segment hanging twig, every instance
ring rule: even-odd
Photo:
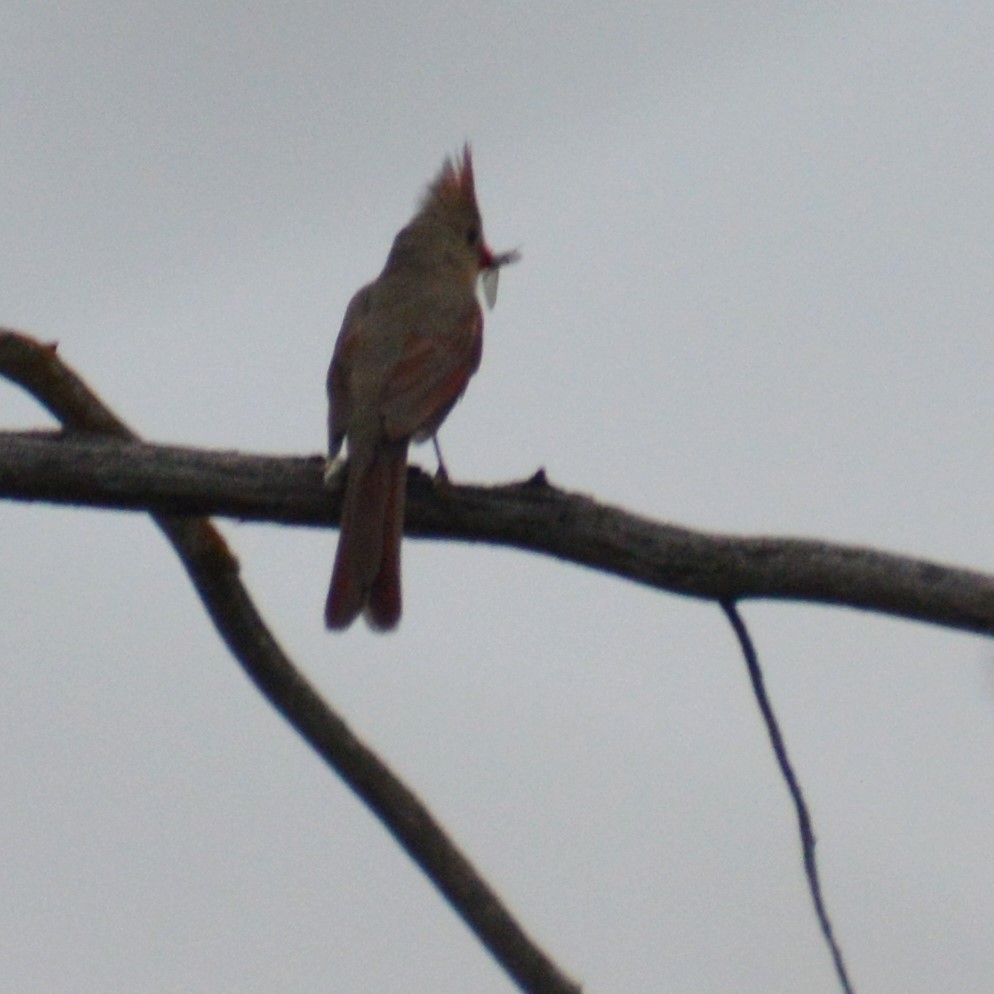
[[[845,994],[853,994],[841,950],[836,941],[822,894],[815,853],[816,840],[808,808],[800,784],[790,761],[780,728],[765,688],[765,683],[756,651],[746,626],[733,601],[722,600],[721,606],[737,637],[746,664],[755,698],[760,710],[778,765],[795,807],[802,849],[804,867],[809,889],[821,932],[829,948],[840,984]]]

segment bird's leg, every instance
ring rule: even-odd
[[[434,479],[436,487],[443,488],[449,485],[449,477],[439,445],[437,435],[432,435],[432,441],[437,459],[438,467]]]

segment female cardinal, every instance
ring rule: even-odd
[[[362,612],[373,629],[390,630],[401,616],[400,549],[404,515],[407,453],[410,441],[432,438],[480,365],[483,319],[474,286],[479,275],[486,271],[488,299],[493,291],[498,267],[517,258],[516,252],[494,256],[485,242],[475,194],[470,148],[466,146],[460,159],[447,160],[410,223],[397,234],[381,275],[358,291],[348,305],[328,372],[330,458],[334,460],[347,438],[349,455],[339,543],[325,610],[327,628],[344,629]]]

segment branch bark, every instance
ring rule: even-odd
[[[349,728],[294,666],[269,631],[238,577],[238,564],[219,533],[206,518],[175,514],[191,510],[166,503],[143,505],[175,548],[219,633],[248,676],[273,705],[384,824],[523,991],[547,994],[579,994],[580,990],[532,940],[416,796]],[[80,474],[69,502],[137,508],[141,501],[102,503],[93,499],[104,475],[84,469],[105,464],[104,456],[152,451],[57,357],[55,348],[0,328],[0,374],[24,387],[71,431],[62,438],[20,434],[0,456],[4,479],[24,484],[22,495],[30,500],[30,480],[37,475],[14,456],[18,440],[38,454],[50,453],[53,467],[68,453],[87,454],[73,463]]]
[[[56,356],[54,349],[0,328],[0,373],[29,390],[67,427],[64,432],[0,432],[0,498],[148,511],[175,547],[223,639],[260,690],[393,833],[514,980],[526,991],[577,993],[580,989],[534,944],[410,790],[348,728],[298,672],[274,640],[239,581],[237,562],[205,515],[318,527],[338,524],[339,495],[324,489],[322,457],[271,457],[143,444]],[[423,471],[410,470],[405,531],[410,535],[495,543],[547,554],[664,590],[729,605],[747,598],[783,599],[847,606],[989,635],[994,633],[994,576],[870,549],[802,539],[708,534],[655,522],[550,485],[542,471],[526,481],[493,487],[451,486],[439,491]]]
[[[790,600],[847,606],[989,635],[994,633],[994,576],[876,550],[814,540],[708,534],[650,520],[550,485],[541,471],[528,481],[490,487],[453,485],[440,492],[424,472],[410,470],[405,530],[408,535],[493,543],[543,553],[670,592],[722,602],[757,598]],[[214,515],[292,525],[327,527],[338,523],[339,499],[322,486],[323,457],[273,457],[162,446],[86,434],[0,433],[0,497],[143,511],[168,515]]]

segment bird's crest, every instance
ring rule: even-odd
[[[475,205],[475,190],[471,151],[468,143],[463,148],[462,155],[447,158],[439,174],[429,187],[422,204],[422,209],[429,209],[436,206],[460,206]]]

